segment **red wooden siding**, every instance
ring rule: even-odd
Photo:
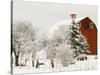
[[[83,35],[84,36],[85,36],[89,45],[89,50],[91,53],[91,55],[96,55],[97,53],[97,32],[96,25],[87,17],[83,19],[80,21],[80,30]]]

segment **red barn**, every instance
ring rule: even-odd
[[[89,54],[94,55],[98,54],[97,53],[97,29],[95,23],[88,17],[85,18],[79,21],[80,25],[80,30],[83,36],[85,36],[89,45],[89,50],[91,53]]]

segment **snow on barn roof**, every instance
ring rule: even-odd
[[[76,22],[79,22],[85,19],[90,19],[88,20],[92,21],[92,24],[93,22],[96,26],[96,24],[90,17],[86,16],[84,17],[78,18],[77,17]]]

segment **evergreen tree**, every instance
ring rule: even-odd
[[[87,52],[88,46],[87,42],[84,36],[81,34],[80,29],[80,24],[75,22],[75,20],[73,20],[77,17],[76,16],[75,14],[71,14],[72,20],[72,24],[70,28],[69,40],[69,44],[70,44],[72,49],[74,50],[75,56],[76,57],[81,54],[85,54]]]

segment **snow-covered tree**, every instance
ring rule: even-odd
[[[75,62],[73,57],[73,53],[74,53],[72,49],[71,50],[71,46],[65,43],[61,44],[56,48],[56,58],[59,59],[60,59],[61,63],[64,67],[69,65],[70,64],[74,64]]]
[[[56,48],[55,48],[57,44],[55,40],[51,39],[49,39],[48,42],[46,51],[47,59],[50,59],[51,61],[51,65],[53,69],[54,67],[54,61],[56,54]]]
[[[35,28],[33,28],[31,23],[26,21],[19,21],[15,22],[12,26],[12,52],[11,50],[12,54],[14,51],[15,57],[15,65],[18,66],[19,66],[19,54],[22,54],[27,52],[31,52],[31,50],[34,54],[33,50],[34,52],[33,47],[33,45],[32,44],[36,38],[36,35]]]
[[[71,47],[75,53],[75,57],[79,55],[80,54],[86,53],[88,46],[86,38],[81,34],[80,29],[80,24],[76,22],[75,23],[76,14],[71,14],[72,19],[72,23],[70,27],[69,39],[68,44],[72,45],[71,46]]]
[[[53,68],[54,66],[54,59],[60,59],[62,61],[64,62],[60,62],[63,64],[62,65],[66,63],[67,64],[72,63],[73,62],[72,58],[73,60],[73,50],[72,52],[70,44],[69,47],[67,43],[68,39],[67,41],[68,38],[69,30],[67,25],[60,25],[58,29],[56,31],[55,29],[52,36],[53,37],[49,39],[48,45],[47,48],[48,46],[47,53],[47,58],[51,60],[51,64]],[[70,63],[67,63],[68,62]]]

